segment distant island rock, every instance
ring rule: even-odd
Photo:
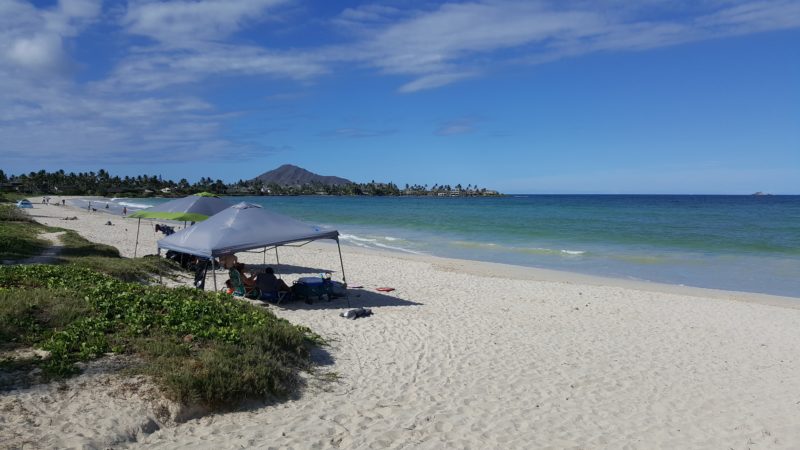
[[[349,180],[334,176],[324,176],[313,173],[305,169],[289,164],[285,164],[273,170],[264,173],[256,177],[253,181],[258,180],[265,184],[276,184],[280,186],[302,186],[312,184],[318,184],[328,186],[339,186],[353,183]]]

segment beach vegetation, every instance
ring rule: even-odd
[[[5,192],[0,194],[0,204],[7,203],[15,203],[20,200],[25,199],[30,196],[23,193],[17,192]]]
[[[192,288],[171,288],[150,284],[156,275],[171,277],[179,267],[175,262],[153,256],[132,259],[121,258],[116,248],[87,240],[74,231],[40,225],[10,205],[0,205],[0,251],[3,256],[24,257],[37,255],[50,244],[38,238],[39,233],[60,231],[61,249],[51,265],[0,265],[0,351],[33,347],[45,350],[49,357],[0,358],[0,373],[28,373],[35,369],[45,381],[69,376],[80,371],[77,363],[92,360],[111,353],[134,356],[137,363],[131,370],[151,376],[168,396],[179,402],[201,404],[215,410],[231,408],[246,400],[265,400],[290,395],[300,384],[299,370],[311,370],[309,348],[324,342],[307,328],[293,325],[264,309],[255,307],[222,293],[210,293]]]
[[[156,276],[171,277],[180,266],[173,261],[155,256],[148,256],[137,258],[122,258],[117,248],[112,246],[91,242],[72,230],[61,230],[65,232],[60,237],[63,247],[55,264],[68,264],[79,267],[87,268],[113,277],[125,281],[133,281],[148,282]],[[59,230],[54,227],[50,230]]]
[[[197,402],[216,410],[231,408],[246,400],[265,400],[287,396],[296,390],[300,383],[299,371],[310,369],[309,347],[321,344],[321,339],[305,327],[296,326],[264,309],[255,307],[222,293],[211,293],[191,288],[170,288],[125,281],[88,268],[71,265],[14,265],[0,267],[0,339],[4,347],[33,346],[49,351],[49,357],[35,363],[47,378],[61,378],[76,373],[76,362],[93,360],[109,353],[136,355],[142,362],[132,370],[152,376],[170,398],[186,403]]]
[[[37,236],[47,228],[32,221],[29,216],[21,211],[12,204],[0,204],[0,249],[0,259],[7,260],[15,260],[30,257],[39,254],[50,244],[46,241]]]

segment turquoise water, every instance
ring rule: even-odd
[[[340,231],[344,243],[366,247],[562,270],[591,274],[712,288],[758,292],[800,297],[800,196],[666,196],[588,195],[531,195],[496,198],[362,197],[238,197],[231,200],[253,202],[305,221]],[[162,199],[118,199],[114,201],[154,205]]]

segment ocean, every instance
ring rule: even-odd
[[[310,223],[339,230],[344,244],[402,252],[503,263],[620,278],[711,288],[800,297],[800,196],[610,195],[514,195],[503,197],[469,198],[402,197],[342,197],[320,196],[281,197],[235,197],[230,200],[252,202]],[[125,205],[132,210],[166,201],[162,199],[110,199],[113,212]]]

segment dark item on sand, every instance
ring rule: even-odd
[[[395,288],[387,287],[379,287],[375,290],[382,292],[390,292],[395,290]]]
[[[157,232],[161,232],[166,236],[168,236],[175,233],[174,227],[169,226],[161,224],[156,224],[155,227],[155,231]]]
[[[191,255],[184,253],[172,251],[171,250],[166,253],[165,258],[172,260],[178,263],[181,267],[185,269],[189,269],[189,265],[197,258]]]
[[[366,308],[358,308],[349,310],[345,312],[340,313],[340,316],[349,319],[354,320],[361,317],[367,317],[373,315],[371,309]]]
[[[210,265],[210,260],[204,259],[196,258],[193,262],[188,265],[190,270],[194,266],[195,274],[194,281],[194,285],[197,289],[204,290],[205,281],[208,268]]]

